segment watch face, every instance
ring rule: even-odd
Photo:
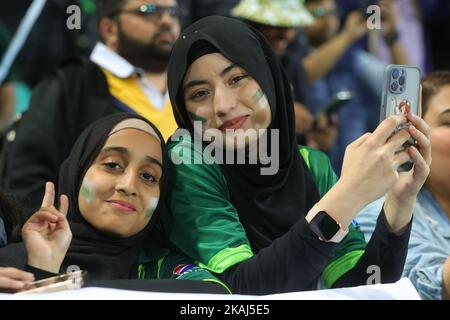
[[[324,240],[328,241],[339,231],[340,227],[335,220],[330,217],[326,212],[320,211],[313,219],[311,222],[312,230],[317,234]]]

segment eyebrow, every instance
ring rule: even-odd
[[[183,91],[191,87],[199,85],[207,84],[207,81],[203,80],[191,80],[193,81],[189,81],[186,85],[183,86]],[[238,66],[233,63],[230,64],[230,65],[225,68],[220,72],[220,76],[223,77],[233,69],[237,67]]]
[[[110,147],[107,147],[105,148],[101,151],[102,153],[117,152],[122,154],[129,155],[129,150],[123,147],[113,146]],[[146,157],[145,155],[145,162],[158,165],[162,168],[163,166],[161,162],[155,158],[152,157],[147,155]]]
[[[160,166],[161,170],[163,166],[161,162],[158,160],[150,156],[146,156],[145,158],[146,162]]]
[[[450,113],[450,109],[446,109],[446,110],[440,113],[440,115],[444,115],[445,114]]]
[[[221,78],[222,77],[224,76],[234,68],[237,67],[234,63],[231,63],[228,67],[224,68],[220,74]]]

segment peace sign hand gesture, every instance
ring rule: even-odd
[[[22,235],[28,254],[28,264],[33,267],[55,273],[59,273],[60,268],[69,247],[72,238],[72,234],[66,217],[68,209],[68,198],[65,194],[60,197],[60,206],[59,210],[55,208],[54,204],[55,200],[55,189],[53,183],[47,181],[44,196],[41,207],[37,212],[32,215],[22,228]]]

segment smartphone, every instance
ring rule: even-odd
[[[333,113],[337,113],[344,104],[348,101],[352,99],[354,95],[352,91],[346,90],[341,90],[334,94],[332,97],[324,107],[322,107],[320,112],[323,112],[329,115]]]
[[[15,294],[18,295],[34,293],[45,293],[66,290],[70,290],[77,289],[81,288],[84,282],[84,278],[87,272],[79,270],[77,271],[71,272],[53,277],[48,278],[36,281],[30,283],[24,288],[19,292]]]
[[[383,81],[382,99],[380,115],[380,122],[391,115],[402,114],[406,114],[409,110],[416,115],[421,116],[421,110],[419,110],[420,100],[420,81],[421,77],[419,68],[412,66],[389,64],[385,69]],[[410,161],[400,166],[398,171],[408,171],[412,169],[413,163]],[[411,139],[405,143],[400,151],[412,145],[415,145],[415,141]],[[409,124],[398,126],[393,134],[410,126]]]
[[[354,94],[352,91],[346,90],[341,90],[334,94],[328,102],[322,107],[319,110],[316,114],[313,124],[313,128],[317,128],[317,115],[321,113],[325,113],[328,117],[332,114],[338,112],[345,104],[347,102],[353,98]]]

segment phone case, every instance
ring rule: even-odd
[[[389,116],[403,113],[405,116],[409,108],[412,113],[421,116],[421,110],[419,110],[420,88],[420,83],[421,77],[419,68],[413,66],[389,64],[385,69],[383,83],[382,100],[380,114],[380,122]],[[407,162],[399,167],[398,171],[410,171],[413,165],[412,162]],[[415,140],[411,139],[404,144],[404,148],[415,144]],[[409,126],[409,123],[396,128],[395,132],[396,132]]]
[[[400,110],[400,103],[404,100],[408,102],[413,113],[420,116],[419,103],[420,80],[421,80],[420,70],[416,67],[412,66],[389,64],[385,69],[383,83],[382,100],[380,118],[380,122],[392,115],[404,112],[404,110]],[[397,75],[393,74],[395,70],[401,70],[402,73]],[[403,84],[400,80],[403,76],[405,80]]]

